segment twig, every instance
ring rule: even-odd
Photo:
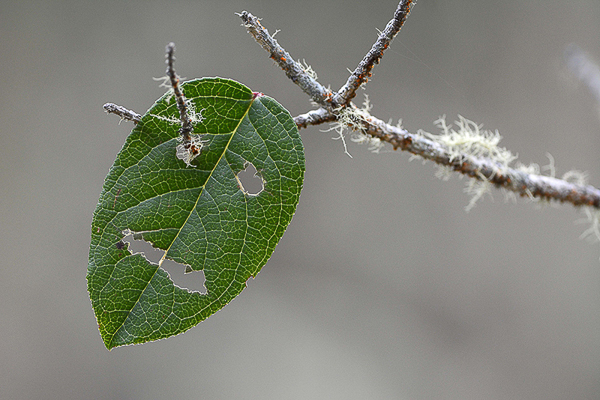
[[[306,128],[310,125],[317,125],[328,122],[333,122],[337,120],[337,116],[333,114],[328,110],[322,107],[316,110],[312,110],[304,114],[299,115],[294,117],[294,121],[299,129],[302,128]]]
[[[166,73],[170,80],[176,99],[182,125],[179,131],[184,140],[189,142],[191,139],[190,134],[193,130],[192,121],[188,113],[187,108],[186,100],[179,86],[179,79],[173,67],[174,59],[175,44],[171,42],[166,47],[166,61],[167,66]]]
[[[395,150],[400,149],[429,160],[480,181],[490,183],[516,193],[522,197],[532,197],[547,200],[555,200],[562,203],[568,202],[576,206],[585,205],[600,209],[600,190],[590,185],[575,184],[564,180],[548,176],[527,173],[518,169],[502,166],[493,160],[465,155],[457,157],[444,145],[421,135],[412,134],[405,130],[388,124],[376,118],[371,116],[369,121],[364,122],[365,133],[391,144]]]
[[[338,93],[332,93],[305,72],[303,68],[274,40],[260,23],[258,18],[245,11],[239,14],[247,30],[285,72],[288,77],[322,107],[294,118],[296,125],[300,128],[327,122],[346,123],[350,129],[358,130],[372,137],[391,144],[395,150],[401,149],[482,182],[492,184],[526,197],[568,202],[576,206],[588,205],[600,210],[600,190],[592,186],[573,183],[552,177],[528,173],[501,163],[496,160],[465,154],[458,155],[442,143],[424,135],[410,133],[404,129],[390,125],[371,115],[367,111],[358,109],[349,99],[354,96],[355,91],[368,77],[372,68],[376,64],[394,36],[402,26],[414,4],[413,0],[401,0],[394,16],[369,52]]]
[[[375,64],[378,64],[384,52],[398,32],[399,32],[407,18],[415,1],[411,0],[402,0],[398,5],[393,18],[388,23],[370,50],[349,77],[346,83],[334,96],[334,104],[346,104],[354,98],[356,94],[356,90],[364,83],[366,83],[371,75],[371,70]]]
[[[126,120],[134,122],[136,124],[141,121],[141,115],[137,113],[122,106],[112,103],[106,103],[103,107],[106,112],[118,115],[122,120]]]
[[[179,139],[180,143],[176,147],[176,157],[182,160],[189,167],[196,167],[191,162],[200,155],[207,142],[203,140],[200,135],[192,135],[193,129],[193,121],[198,122],[202,120],[202,116],[192,109],[191,114],[188,110],[188,104],[186,99],[179,86],[179,78],[175,72],[173,65],[174,59],[175,44],[171,42],[166,47],[166,62],[167,66],[166,73],[170,81],[176,100],[182,126],[179,130],[180,135]]]
[[[301,64],[294,60],[288,52],[284,50],[260,23],[259,19],[247,11],[237,14],[242,19],[243,25],[254,38],[257,43],[267,51],[278,66],[285,72],[287,76],[305,92],[315,102],[325,107],[329,107],[331,103],[333,95],[331,90],[323,86],[310,74],[305,69]]]

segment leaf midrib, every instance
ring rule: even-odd
[[[129,319],[132,310],[138,305],[140,300],[157,273],[166,257],[171,247],[178,237],[192,214],[196,208],[201,197],[208,182],[227,151],[234,136],[237,132],[242,122],[247,116],[251,107],[256,99],[256,97],[253,97],[250,102],[246,110],[233,131],[232,132],[228,141],[224,148],[222,153],[217,162],[216,162],[200,191],[195,202],[188,215],[170,244],[159,261],[154,272],[148,280],[146,285],[140,292],[138,297],[127,312],[127,316],[118,328],[114,332],[109,342],[111,345],[115,337],[120,331]],[[221,295],[206,306],[208,307],[223,296],[232,285],[233,281],[232,281],[225,290],[223,290]],[[201,313],[206,307],[199,310],[196,314]],[[151,264],[147,259],[146,260],[147,264]],[[206,295],[208,295],[208,287],[207,291]]]

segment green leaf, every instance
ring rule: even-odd
[[[220,78],[204,78],[182,84],[194,122],[194,134],[204,142],[202,152],[188,166],[176,156],[180,124],[175,98],[167,93],[152,106],[131,133],[107,175],[93,219],[87,278],[89,293],[101,336],[107,349],[160,339],[184,332],[224,307],[246,287],[246,281],[257,274],[270,257],[294,215],[302,186],[305,167],[303,146],[295,124],[289,113],[277,102],[234,81]],[[132,254],[122,240],[129,231],[165,252],[164,258],[186,265],[187,271],[204,270],[206,295],[176,286],[160,265],[148,261],[143,254]],[[247,167],[248,163],[253,164],[265,187],[259,194],[251,195],[244,190],[236,175]]]

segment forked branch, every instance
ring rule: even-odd
[[[287,76],[315,101],[321,107],[293,118],[299,129],[314,125],[334,122],[337,126],[356,131],[370,139],[390,143],[393,148],[407,151],[418,157],[435,162],[443,168],[458,172],[478,181],[483,189],[493,185],[500,187],[524,197],[570,203],[576,206],[586,205],[600,211],[600,190],[592,186],[531,172],[524,168],[515,168],[508,165],[516,158],[504,149],[498,148],[498,153],[508,154],[502,157],[493,158],[494,151],[487,153],[476,148],[457,147],[452,144],[452,137],[460,133],[447,130],[443,135],[433,135],[420,133],[414,134],[400,127],[390,125],[371,115],[367,109],[360,109],[350,101],[355,95],[356,89],[367,82],[374,65],[378,63],[391,41],[403,25],[415,2],[411,0],[401,0],[397,8],[394,17],[380,34],[377,40],[370,50],[349,77],[345,85],[338,92],[332,92],[316,80],[313,74],[295,60],[268,32],[261,24],[258,18],[245,11],[239,14],[247,30],[285,72]],[[467,121],[464,134],[471,135],[474,141],[480,140],[479,146],[489,146],[499,135],[490,138],[487,132],[480,134],[478,126],[474,126],[472,133],[469,129],[470,121]]]

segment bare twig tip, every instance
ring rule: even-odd
[[[122,106],[112,103],[106,103],[103,107],[106,112],[114,114],[119,116],[122,120],[126,120],[134,122],[136,124],[140,122],[142,116],[139,114]]]
[[[166,65],[167,63],[166,74],[169,79],[175,95],[182,125],[179,132],[186,142],[190,140],[190,134],[193,130],[192,122],[187,109],[187,102],[184,95],[179,86],[179,79],[174,69],[174,59],[175,44],[171,41],[166,47]]]

